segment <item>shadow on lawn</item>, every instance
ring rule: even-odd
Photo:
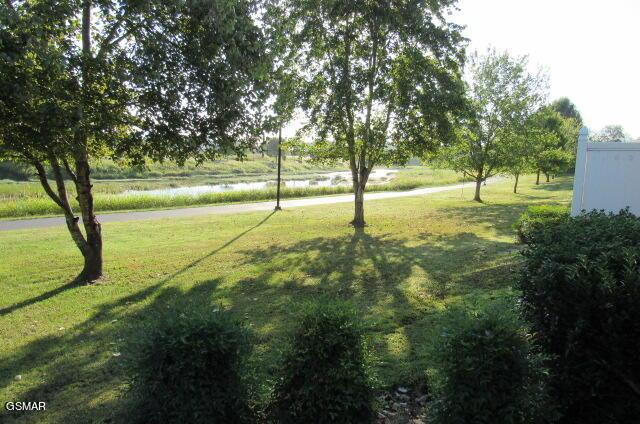
[[[83,286],[84,284],[78,283],[76,279],[57,288],[44,293],[30,299],[25,300],[4,308],[0,309],[0,317],[6,315],[15,311],[34,304],[51,298],[61,293],[71,289]],[[217,253],[228,247],[248,233],[264,224],[275,212],[272,212],[254,226],[249,228],[238,235],[221,246],[213,250],[209,253],[196,260],[165,278],[162,282],[153,287],[157,287],[186,272]]]
[[[329,238],[317,237],[286,246],[273,246],[245,251],[245,264],[255,264],[261,271],[256,276],[219,290],[225,297],[233,299],[236,306],[244,306],[255,317],[256,331],[267,336],[263,339],[264,345],[281,346],[280,340],[296,322],[295,311],[308,301],[327,296],[352,301],[358,309],[374,345],[377,357],[386,361],[396,359],[404,364],[392,364],[383,375],[385,383],[421,379],[426,367],[418,375],[409,363],[424,365],[430,338],[444,298],[449,303],[486,295],[488,299],[496,295],[496,291],[508,286],[514,269],[513,243],[484,239],[471,233],[461,233],[449,236],[424,234],[417,240],[408,241],[390,234],[373,235],[361,230],[346,236]],[[387,344],[388,338],[399,330],[403,333],[407,346],[402,358]],[[265,352],[265,363],[277,361],[277,350]],[[251,298],[260,300],[251,305]]]
[[[53,297],[61,293],[74,288],[83,286],[74,279],[74,280],[57,288],[41,294],[35,297],[28,299],[7,307],[0,309],[0,317],[11,313],[15,311],[34,304],[40,302],[44,301]]]
[[[231,284],[218,278],[198,282],[188,290],[163,286],[166,282],[192,268],[266,221],[270,216],[218,248],[160,281],[140,291],[103,305],[91,318],[61,333],[35,340],[4,358],[0,372],[0,386],[22,383],[13,381],[14,374],[28,374],[30,368],[39,367],[45,375],[32,377],[44,380],[22,396],[23,400],[47,400],[47,408],[58,422],[91,422],[99,418],[114,422],[126,421],[119,413],[127,378],[122,356],[112,356],[131,341],[143,323],[152,322],[159,314],[174,313],[182,309],[211,308],[224,299],[231,313],[252,326],[258,348],[252,359],[261,374],[260,379],[267,380],[279,358],[279,350],[290,330],[297,324],[295,311],[306,301],[312,301],[320,295],[351,300],[359,310],[371,337],[378,357],[385,360],[379,366],[385,382],[400,382],[424,371],[426,350],[440,310],[433,306],[445,298],[463,299],[479,295],[494,296],[494,290],[504,288],[513,265],[512,244],[483,238],[467,232],[447,236],[424,233],[411,241],[388,234],[371,234],[360,229],[351,235],[312,238],[284,246],[257,247],[242,252],[244,259],[242,265],[253,266],[256,275]],[[388,343],[388,338],[399,331],[406,340],[407,348],[400,352]]]
[[[549,182],[545,182],[541,181],[539,185],[532,186],[534,190],[559,191],[572,190],[573,186],[573,179],[568,180],[564,179],[560,180],[556,179]]]
[[[141,307],[134,306],[158,290],[158,284],[136,293],[105,304],[89,319],[65,331],[60,335],[50,335],[30,343],[2,362],[2,371],[0,375],[0,387],[6,388],[11,384],[21,384],[12,380],[14,375],[27,373],[36,364],[44,364],[44,376],[35,376],[45,381],[20,396],[20,400],[47,402],[47,413],[56,415],[51,421],[68,423],[83,422],[97,422],[97,417],[106,418],[119,409],[121,400],[117,391],[126,388],[126,372],[120,352],[126,350],[126,341],[133,339],[140,330],[143,322],[151,322],[169,311],[207,307],[211,305],[211,293],[215,291],[218,281],[212,280],[198,285],[187,291],[182,291],[174,287],[163,288],[151,302]],[[28,420],[36,418],[32,412],[10,414],[5,411],[7,423],[11,418]],[[1,412],[0,421],[5,422]],[[121,417],[122,423],[127,421]],[[100,399],[104,402],[94,402]]]

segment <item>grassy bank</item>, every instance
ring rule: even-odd
[[[46,400],[47,412],[23,414],[17,417],[0,416],[2,422],[60,423],[113,422],[126,391],[128,373],[123,365],[128,347],[141,323],[174,309],[198,307],[227,310],[250,327],[257,345],[250,357],[256,376],[252,383],[258,400],[269,391],[271,370],[277,365],[285,336],[295,327],[295,311],[298,305],[324,295],[352,300],[367,330],[367,341],[373,348],[374,369],[380,386],[423,383],[431,364],[430,351],[445,307],[462,303],[481,304],[514,295],[510,279],[519,260],[512,224],[529,204],[569,203],[572,181],[564,177],[537,187],[531,177],[521,178],[521,193],[514,196],[509,179],[483,188],[484,205],[461,198],[460,192],[444,192],[429,196],[370,201],[366,203],[367,229],[355,232],[347,224],[353,213],[351,204],[289,209],[278,213],[250,213],[233,215],[103,224],[106,278],[93,285],[80,287],[68,285],[81,266],[81,258],[63,227],[0,232],[0,335],[0,400]]]
[[[198,177],[186,180],[161,180],[156,182],[142,181],[95,182],[95,207],[98,212],[171,208],[238,202],[246,202],[275,199],[277,189],[273,186],[263,190],[254,190],[174,196],[155,196],[140,194],[113,194],[128,190],[137,190],[228,182],[228,180],[204,180]],[[43,191],[38,183],[0,183],[0,218],[14,218],[60,214],[60,209]],[[420,167],[402,169],[389,184],[369,185],[368,191],[408,190],[421,187],[451,184],[461,180],[460,175],[448,170],[437,170]],[[318,196],[352,192],[349,186],[327,187],[284,188],[281,193],[283,198]],[[273,175],[252,177],[255,179],[233,180],[233,182],[262,181],[273,178]],[[286,176],[291,179],[303,179],[317,177],[317,174],[295,174]],[[71,190],[72,205],[77,208],[73,193]]]
[[[251,154],[242,160],[238,160],[234,157],[230,157],[198,164],[192,160],[188,160],[182,165],[169,161],[162,163],[155,163],[151,162],[144,166],[131,166],[106,159],[100,159],[92,163],[92,177],[98,180],[172,178],[182,178],[216,176],[216,177],[245,176],[273,173],[277,167],[275,158],[258,154]],[[282,163],[282,168],[285,173],[305,173],[334,170],[347,170],[349,165],[320,165],[294,157],[285,157]],[[32,180],[36,179],[35,170],[25,166],[6,162],[0,162],[0,179],[9,179]]]

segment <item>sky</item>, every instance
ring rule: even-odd
[[[460,11],[451,17],[451,21],[468,26],[463,34],[470,39],[469,50],[485,51],[489,46],[518,55],[529,55],[531,64],[544,67],[549,72],[551,85],[550,99],[568,96],[577,106],[589,130],[596,131],[608,124],[620,124],[634,139],[640,136],[640,0],[460,0],[458,7]]]

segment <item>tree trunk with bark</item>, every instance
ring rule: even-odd
[[[519,180],[519,173],[516,173],[515,176],[515,182],[513,192],[515,194],[517,193],[517,189]]]
[[[354,217],[351,223],[355,228],[363,228],[366,224],[364,217],[364,193],[365,189],[362,184],[358,183],[359,184],[354,184],[354,196],[355,202]]]
[[[481,202],[482,202],[480,194],[483,181],[482,177],[476,177],[476,185],[475,190],[474,201]]]
[[[547,172],[546,174],[545,172],[546,180],[547,183],[550,182],[550,176]]]
[[[539,169],[537,172],[536,183],[536,185],[539,185],[540,183],[540,175],[541,171]]]
[[[76,177],[75,185],[76,183],[77,198],[79,205],[86,236],[87,251],[84,255],[84,268],[79,277],[86,281],[92,281],[101,277],[103,272],[102,243],[102,239],[101,226],[95,214],[92,190],[92,186],[90,178],[90,169],[86,150],[82,144],[75,153]]]
[[[73,153],[73,157],[75,164],[75,174],[73,178],[76,187],[77,199],[79,205],[85,232],[84,267],[79,278],[85,281],[92,281],[102,276],[103,271],[102,242],[101,226],[95,214],[90,173],[88,146],[88,135],[84,126],[84,97],[81,97],[77,107],[77,111],[79,122],[75,130]],[[82,18],[82,44],[83,62],[81,66],[82,82],[82,89],[92,78],[89,64],[93,56],[91,46],[92,4],[91,0],[84,0]]]
[[[88,161],[84,162],[86,169],[76,161],[75,172],[65,158],[60,159],[52,152],[48,152],[48,161],[51,167],[55,183],[56,190],[54,191],[49,182],[43,163],[32,158],[32,163],[36,169],[41,184],[48,195],[63,210],[66,225],[72,239],[83,256],[84,260],[84,266],[82,272],[77,276],[76,281],[81,282],[93,281],[102,276],[102,241],[100,227],[93,212],[93,201],[90,188],[88,165]],[[78,195],[77,199],[81,207],[82,220],[84,225],[85,234],[80,230],[79,219],[75,214],[69,202],[65,179],[62,170],[60,161],[63,163],[68,175],[75,184]]]
[[[355,207],[354,210],[354,218],[350,224],[357,228],[363,228],[366,224],[364,217],[364,194],[370,171],[371,170],[361,163],[361,166],[352,166],[352,172]]]

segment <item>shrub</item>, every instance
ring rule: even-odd
[[[250,421],[246,393],[241,376],[243,359],[248,351],[246,331],[220,313],[189,313],[162,319],[160,324],[145,330],[133,353],[135,359],[132,367],[133,421],[148,423],[241,423]]]
[[[540,228],[563,223],[569,218],[569,210],[566,206],[548,205],[543,205],[539,206],[529,206],[514,225],[519,241],[526,244],[530,238],[532,233],[540,229]]]
[[[268,413],[271,420],[278,423],[364,423],[372,421],[374,412],[372,406],[373,392],[365,360],[365,349],[362,338],[362,332],[352,308],[339,303],[322,302],[309,308],[300,319],[300,325],[293,335],[290,346],[285,354]]]
[[[534,351],[530,336],[516,313],[505,306],[497,306],[481,312],[458,309],[451,310],[439,343],[435,345],[436,371],[433,387],[435,398],[431,408],[436,422],[441,424],[484,423],[525,423],[552,422],[555,415],[547,399],[545,382],[546,372],[543,366],[543,357]]]
[[[565,415],[564,422],[597,423],[627,423],[640,421],[640,363],[638,356],[640,349],[640,220],[626,210],[617,215],[594,211],[568,220],[559,225],[543,226],[530,237],[528,247],[524,250],[525,266],[519,284],[522,291],[523,308],[538,334],[543,347],[552,355],[553,389],[561,404]]]

